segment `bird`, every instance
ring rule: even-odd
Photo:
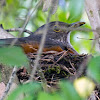
[[[85,24],[85,22],[77,22],[70,24],[58,21],[53,21],[55,22],[50,22],[48,25],[47,34],[48,37],[55,40],[60,41],[65,43],[70,42],[70,36],[71,30],[73,30]],[[48,24],[46,24],[44,25],[43,25],[37,29],[34,33],[37,34],[42,34],[45,28],[45,26]]]
[[[79,55],[77,51],[73,48],[70,42],[70,37],[71,29],[69,31],[69,28],[75,28],[79,27],[85,24],[85,22],[77,22],[70,24],[63,22],[58,21],[54,21],[43,25],[40,27],[34,32],[27,37],[16,38],[12,38],[0,39],[0,47],[7,46],[9,46],[12,42],[13,41],[16,39],[17,40],[15,44],[14,45],[14,46],[18,46],[22,47],[25,54],[32,53],[38,52],[37,51],[39,48],[41,41],[42,35],[45,29],[46,25],[48,26],[47,31],[46,39],[45,42],[43,50],[43,52],[50,51],[55,51],[60,52],[66,50],[64,51],[68,51],[72,54],[75,55]]]

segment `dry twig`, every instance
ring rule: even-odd
[[[8,93],[10,89],[13,82],[13,80],[15,77],[17,69],[16,65],[13,69],[11,76],[8,83],[7,84],[5,91],[3,95],[0,99],[0,100],[4,100],[4,99]]]

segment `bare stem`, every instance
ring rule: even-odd
[[[42,53],[42,50],[43,50],[44,44],[45,43],[46,35],[47,34],[47,29],[48,29],[48,22],[49,22],[52,13],[52,6],[51,7],[50,11],[49,10],[48,17],[47,17],[47,21],[46,22],[47,23],[43,31],[43,35],[42,36],[40,47],[37,53],[37,57],[35,61],[34,67],[32,71],[30,79],[32,81],[34,77],[35,73],[36,72],[37,68],[39,66],[39,61]],[[54,3],[54,1],[51,2]],[[52,4],[51,5],[52,5]]]
[[[99,10],[98,6],[99,8],[97,0],[90,0],[92,1],[88,0],[85,0],[85,6],[86,12],[88,16],[91,26],[93,30],[97,30],[98,31],[93,32],[94,34],[95,39],[96,38],[100,36],[100,30],[98,30],[96,29],[100,29],[100,21]],[[93,44],[90,51],[91,53],[93,49],[96,45],[99,47],[96,47],[97,51],[100,52],[100,47],[99,38],[95,41],[93,41]]]
[[[16,71],[17,71],[17,67],[15,66],[13,69],[11,76],[8,83],[7,84],[5,91],[3,95],[0,99],[0,100],[4,100],[4,99],[7,95],[10,89],[12,84],[15,77]]]
[[[38,9],[38,7],[41,5],[42,2],[42,0],[40,0],[32,11],[32,13],[31,10],[27,13],[27,16],[25,21],[22,27],[22,29],[18,35],[18,37],[20,37],[25,29],[33,13],[34,13],[35,10]],[[11,46],[13,46],[16,43],[17,39],[15,39],[12,41]],[[31,13],[30,13],[31,12]]]
[[[23,29],[21,28],[13,28],[9,29],[6,29],[7,32],[13,32],[18,31],[19,32]],[[26,29],[24,29],[23,32],[26,32],[30,34],[32,34],[34,33]]]

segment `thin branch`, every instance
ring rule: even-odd
[[[52,12],[52,6],[51,8],[48,15],[46,23],[47,23],[43,31],[44,34],[42,36],[40,47],[37,53],[37,57],[35,61],[34,67],[31,74],[30,80],[32,81],[33,79],[38,66],[39,66],[39,62],[42,52],[44,45],[46,37],[48,27],[48,23],[50,19]],[[54,1],[51,2],[54,3]],[[51,3],[51,5],[52,5],[52,4]]]
[[[31,13],[31,9],[28,13],[26,19],[23,25],[22,29],[18,35],[19,38],[25,29],[32,15],[37,8],[38,10],[38,7],[42,4],[42,0],[40,0],[32,11]],[[15,43],[16,43],[17,39],[14,39],[11,44],[12,47]]]
[[[4,100],[4,99],[7,95],[10,89],[14,79],[16,74],[17,69],[16,65],[13,69],[11,76],[8,83],[7,84],[5,91],[3,95],[0,99],[0,100]]]
[[[90,40],[96,40],[100,38],[100,36],[98,37],[93,39],[89,39],[77,37],[79,39]]]
[[[94,34],[95,39],[96,38],[99,37],[100,33],[100,30],[99,30],[96,29],[100,29],[100,21],[99,10],[98,6],[99,8],[98,3],[96,0],[90,0],[92,1],[88,0],[85,0],[85,6],[86,12],[88,16],[91,26],[93,30],[97,30],[98,31],[93,32]],[[95,48],[99,51],[97,52],[100,52],[100,47],[99,40],[98,38],[95,42],[94,40],[90,51],[91,53],[92,51],[96,44],[97,46],[98,44],[98,48]]]
[[[34,9],[33,8],[31,14],[30,12],[31,10],[28,12],[25,23],[23,25],[21,32],[18,34],[22,34],[26,27],[32,15],[35,11],[37,9],[39,9],[37,8],[41,5],[42,1],[43,0],[40,0],[37,4]]]
[[[7,32],[13,32],[18,31],[18,32],[22,31],[22,28],[13,28],[9,29],[6,29]],[[30,34],[32,34],[34,33],[26,29],[24,29],[23,32],[26,32]]]

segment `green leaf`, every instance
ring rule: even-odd
[[[44,92],[41,92],[41,94],[40,92],[37,100],[63,100],[63,98],[62,98],[56,93],[57,94],[52,94]]]
[[[80,97],[71,83],[67,81],[66,83],[66,81],[62,81],[60,84],[61,90],[60,96],[61,94],[63,99],[64,97],[64,100],[81,100],[81,97]]]
[[[20,47],[16,47],[14,46],[12,47],[4,47],[0,48],[0,63],[1,63],[8,66],[16,66],[14,65],[19,66],[23,66],[21,65],[27,66],[28,64],[28,59],[21,48]]]
[[[81,17],[84,5],[84,0],[70,0],[69,3],[69,12],[70,14],[68,19],[69,23],[73,21],[79,21]]]
[[[35,99],[34,98],[34,97],[30,95],[26,97],[23,97],[25,98],[21,100],[37,100]]]
[[[38,83],[35,82],[33,83],[34,82],[26,84],[20,86],[16,89],[9,95],[7,100],[16,100],[16,98],[23,96],[24,93],[25,97],[24,96],[25,100],[36,100],[36,98],[38,95],[37,96],[38,92],[42,91],[41,90],[41,85]],[[29,98],[28,97],[32,99],[27,99],[25,98]],[[20,97],[19,100],[21,100]],[[24,99],[23,98],[23,100],[24,100]]]
[[[100,56],[98,56],[96,57],[91,59],[89,63],[88,68],[87,74],[96,81],[100,83]]]

